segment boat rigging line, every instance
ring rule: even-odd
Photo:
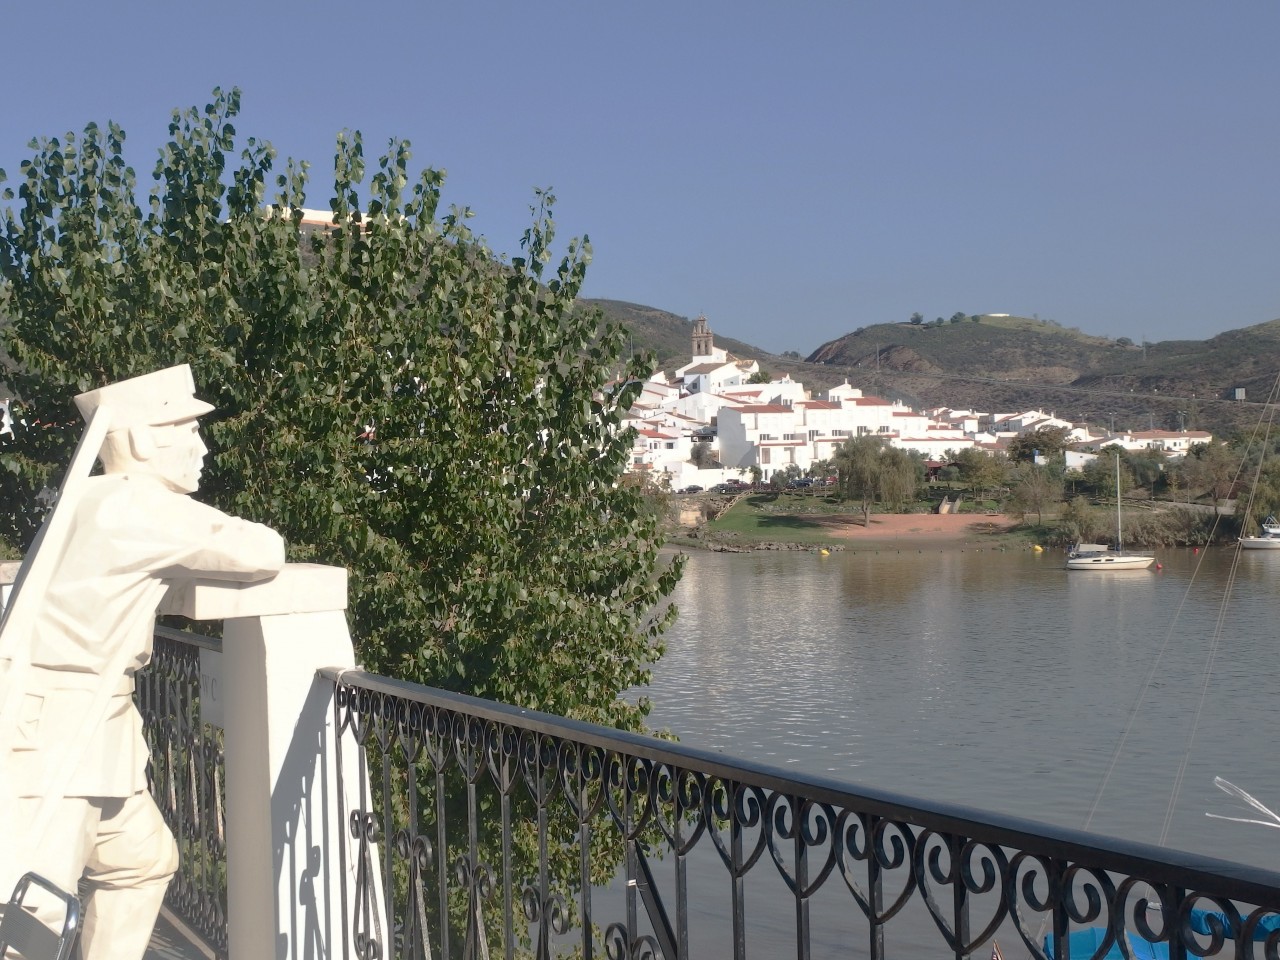
[[[1237,543],[1229,570],[1226,586],[1221,599],[1213,637],[1209,647],[1200,695],[1192,725],[1174,781],[1159,840],[1159,846],[1165,846],[1171,829],[1173,814],[1184,780],[1207,697],[1214,661],[1220,647],[1229,601],[1234,588],[1240,562],[1241,546]],[[1271,431],[1274,419],[1275,401],[1280,392],[1280,374],[1272,386],[1268,401],[1250,439],[1246,452],[1256,444],[1260,452],[1254,470],[1253,482],[1249,486],[1249,496],[1242,519],[1242,525],[1248,522],[1253,512],[1253,503],[1263,463],[1270,448]],[[1237,472],[1237,481],[1247,459],[1242,455],[1240,467]]]
[[[1238,544],[1229,569],[1226,587],[1221,598],[1204,670],[1202,687],[1181,760],[1175,773],[1158,842],[1161,847],[1167,845],[1175,809],[1182,789],[1209,688],[1214,662],[1221,643],[1230,597],[1234,587],[1240,560],[1240,549]],[[1130,710],[1123,730],[1116,744],[1084,819],[1083,828],[1088,830],[1098,810],[1110,780],[1115,771],[1148,693],[1155,681],[1186,602],[1199,575],[1205,554],[1201,553],[1192,571],[1191,577],[1176,607],[1159,649]],[[1252,512],[1252,501],[1262,463],[1270,446],[1270,441],[1277,400],[1280,396],[1280,375],[1276,376],[1267,401],[1261,405],[1261,414],[1246,445],[1245,454],[1256,446],[1261,451],[1250,488],[1250,496],[1244,515],[1246,522]],[[1239,483],[1248,456],[1242,455],[1232,487]],[[1209,539],[1215,535],[1221,520],[1221,514],[1216,513]]]

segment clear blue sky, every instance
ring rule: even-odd
[[[714,331],[772,350],[803,352],[868,323],[976,312],[1033,314],[1091,333],[1154,340],[1205,337],[1280,317],[1280,56],[1280,3],[1189,0],[1092,0],[1054,5],[1014,0],[930,2],[523,2],[162,2],[7,4],[0,16],[6,83],[0,118],[0,164],[13,180],[29,139],[114,119],[128,130],[129,159],[146,184],[172,108],[205,103],[214,85],[243,89],[239,133],[271,140],[283,155],[313,162],[312,206],[325,207],[334,134],[359,128],[371,153],[395,135],[413,141],[415,162],[447,168],[446,201],[474,207],[476,227],[497,251],[516,251],[536,185],[555,188],[560,239],[588,232],[596,252],[585,293],[708,318]]]

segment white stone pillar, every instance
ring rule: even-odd
[[[351,668],[356,662],[345,618],[347,574],[344,568],[289,563],[274,580],[251,584],[199,581],[173,588],[161,612],[202,620],[225,620],[219,691],[225,732],[229,950],[231,960],[334,960],[343,956],[342,937],[353,928],[341,917],[344,885],[349,910],[353,908],[355,865],[350,862],[344,878],[339,855],[342,831],[338,800],[341,791],[354,800],[361,775],[353,742],[344,753],[346,785],[338,784],[331,682],[316,679],[320,667]]]

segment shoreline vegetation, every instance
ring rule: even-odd
[[[1053,551],[1062,551],[1078,540],[1095,538],[1072,536],[1071,518],[1046,514],[1039,523],[1034,515],[1019,516],[996,509],[944,514],[933,512],[872,513],[867,526],[857,506],[830,498],[764,492],[728,498],[672,496],[667,546],[718,552],[783,551],[871,552],[889,550],[1029,550],[1036,546]],[[1126,517],[1125,544],[1143,548],[1204,546],[1236,540],[1234,518],[1169,504],[1140,512],[1131,526]],[[1097,537],[1106,543],[1113,537]],[[1094,508],[1107,513],[1106,506]]]

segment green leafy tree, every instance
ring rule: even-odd
[[[839,476],[838,489],[842,497],[859,503],[865,525],[869,525],[872,506],[878,502],[899,508],[915,495],[916,469],[914,460],[903,450],[891,447],[878,437],[869,435],[848,439],[837,450],[834,458]]]
[[[973,447],[959,451],[955,459],[961,480],[968,484],[978,498],[982,499],[987,492],[1004,484],[1007,472],[1008,460],[1003,454],[993,454]]]
[[[1184,474],[1192,491],[1208,496],[1216,503],[1229,495],[1240,470],[1240,458],[1224,443],[1204,443],[1192,445],[1184,462]]]
[[[955,312],[950,318],[949,323],[955,324],[963,322],[966,318],[964,312]]]
[[[885,446],[880,457],[879,496],[881,502],[894,511],[901,512],[915,497],[923,470],[921,460],[909,451],[897,447]]]
[[[1263,459],[1240,501],[1245,507],[1237,507],[1238,516],[1247,512],[1248,518],[1242,517],[1244,532],[1250,534],[1255,533],[1253,526],[1270,516],[1280,516],[1280,457],[1271,456]]]
[[[707,469],[715,466],[717,462],[715,452],[710,442],[696,442],[691,445],[690,458],[691,462],[700,469]]]
[[[834,459],[828,458],[813,462],[809,468],[808,475],[816,478],[824,478],[828,476],[835,476],[837,469]]]
[[[1008,444],[1007,453],[1010,460],[1016,462],[1033,462],[1036,454],[1046,459],[1059,458],[1069,443],[1069,429],[1064,427],[1054,427],[1050,426],[1037,428],[1013,438]]]
[[[1153,497],[1156,491],[1165,481],[1165,472],[1168,458],[1164,451],[1156,446],[1142,451],[1131,451],[1125,459],[1137,487],[1146,489],[1148,497]]]
[[[1076,542],[1085,542],[1089,543],[1100,542],[1114,532],[1114,527],[1108,527],[1108,522],[1114,519],[1090,505],[1084,497],[1074,497],[1065,504],[1060,517],[1060,524],[1066,539]]]
[[[838,471],[838,489],[842,497],[859,503],[864,519],[864,526],[869,526],[871,509],[876,501],[879,489],[879,456],[884,444],[880,439],[873,436],[863,436],[846,440],[837,450],[834,457]]]
[[[1036,515],[1038,524],[1042,524],[1044,510],[1060,503],[1063,495],[1063,483],[1061,475],[1047,466],[1024,462],[1012,465],[1010,481],[1010,502],[1013,512],[1024,515],[1033,511]]]
[[[432,168],[412,173],[408,143],[396,141],[368,168],[359,133],[337,139],[328,228],[303,229],[308,167],[289,161],[279,170],[270,144],[234,132],[240,94],[216,92],[205,109],[174,113],[149,196],[140,196],[117,125],[35,142],[0,223],[0,300],[18,430],[0,443],[0,532],[25,549],[40,518],[39,493],[56,482],[81,431],[71,400],[80,391],[181,361],[192,363],[201,393],[219,408],[204,426],[210,453],[200,496],[224,510],[270,524],[286,536],[291,560],[342,564],[351,570],[348,614],[361,662],[377,672],[631,730],[642,727],[648,703],[618,696],[646,682],[675,611],[666,602],[682,564],[659,560],[660,498],[623,476],[634,436],[622,420],[651,365],[643,356],[625,364],[623,331],[574,306],[591,256],[585,237],[555,256],[551,193],[538,191],[517,257],[498,258],[466,227],[467,209],[439,210],[444,175]],[[537,819],[525,806],[516,810],[514,876],[537,875]],[[622,848],[602,831],[592,851],[592,883],[612,876]],[[554,853],[548,865],[558,890],[573,889],[582,868],[576,855]],[[557,809],[547,828],[554,851],[580,830],[576,814]],[[453,863],[464,837],[435,854]],[[461,923],[459,899],[448,906],[453,923]]]
[[[1110,445],[1103,448],[1094,459],[1087,463],[1081,470],[1083,485],[1101,497],[1112,498],[1117,497],[1117,480],[1116,457],[1120,455],[1119,488],[1119,495],[1123,495],[1133,488],[1134,484],[1132,472],[1125,463],[1124,451],[1116,445]]]
[[[787,466],[774,471],[770,477],[767,486],[769,490],[775,493],[783,490],[791,479],[800,475],[800,468],[794,464],[788,464]]]
[[[765,384],[771,382],[771,375],[762,368],[749,377],[747,381],[748,384]]]
[[[621,419],[649,368],[645,357],[623,365],[623,333],[573,306],[586,274],[591,248],[575,239],[556,263],[551,194],[538,191],[519,255],[504,263],[467,229],[465,208],[438,213],[444,176],[431,168],[412,175],[408,143],[392,142],[368,179],[360,134],[338,138],[331,195],[332,226],[302,236],[307,166],[289,161],[280,172],[267,142],[235,139],[239,94],[216,91],[212,104],[174,115],[150,196],[141,197],[122,155],[124,132],[114,125],[36,142],[0,228],[0,310],[9,320],[3,344],[14,361],[15,420],[28,425],[0,447],[4,531],[22,547],[29,543],[40,514],[35,497],[56,478],[80,432],[70,398],[79,391],[180,361],[192,363],[201,392],[219,407],[207,430],[211,452],[201,496],[222,509],[271,524],[287,537],[291,560],[336,563],[351,569],[349,616],[363,662],[382,673],[625,728],[641,727],[647,704],[625,702],[617,694],[646,682],[673,613],[663,602],[679,578],[680,563],[660,563],[658,519],[637,485],[620,483],[633,439]]]
[[[910,316],[910,323],[913,325],[920,325],[924,323],[924,318],[922,314],[917,311]]]

